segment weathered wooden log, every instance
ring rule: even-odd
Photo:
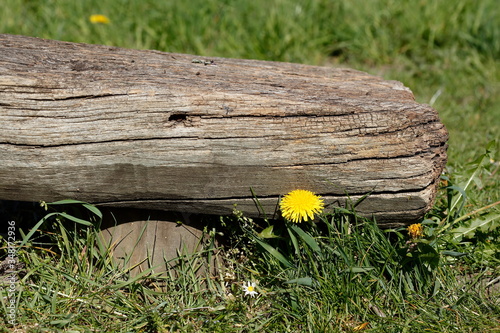
[[[0,199],[31,201],[73,198],[107,206],[133,207],[215,214],[230,214],[234,204],[249,215],[258,215],[250,189],[255,192],[267,213],[273,213],[279,196],[298,188],[307,189],[324,196],[326,202],[341,205],[370,193],[357,207],[358,212],[374,217],[383,225],[407,224],[421,217],[433,204],[440,174],[446,162],[447,132],[433,107],[415,102],[411,91],[399,82],[386,80],[355,70],[261,61],[213,58],[56,41],[0,34]]]

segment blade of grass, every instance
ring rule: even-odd
[[[301,238],[311,249],[317,253],[321,253],[321,250],[318,244],[314,238],[299,227],[295,225],[291,224],[290,223],[289,228],[292,230],[301,237]]]
[[[277,250],[275,248],[264,242],[255,237],[254,240],[263,248],[270,254],[282,263],[288,268],[294,268],[295,266],[291,263]]]

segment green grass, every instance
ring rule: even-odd
[[[216,228],[232,238],[230,246],[217,249],[221,260],[218,274],[213,276],[200,273],[211,261],[206,257],[213,249],[208,241],[205,252],[183,256],[171,262],[179,276],[144,276],[136,279],[111,260],[106,246],[98,241],[95,227],[68,224],[68,216],[55,215],[40,227],[46,237],[42,248],[33,238],[19,255],[29,268],[29,274],[22,279],[23,292],[18,294],[18,320],[33,332],[63,330],[209,332],[349,332],[365,322],[369,332],[500,332],[498,295],[489,294],[478,281],[499,275],[500,247],[498,224],[500,192],[499,170],[500,96],[500,8],[496,0],[418,1],[373,0],[311,1],[271,0],[238,1],[194,0],[190,1],[116,0],[85,1],[51,0],[45,1],[7,0],[0,12],[0,32],[70,41],[213,56],[283,61],[354,68],[402,82],[411,88],[418,102],[433,104],[450,133],[447,173],[448,187],[441,190],[434,208],[425,218],[426,234],[411,250],[405,230],[379,230],[376,225],[348,211],[338,211],[323,217],[316,226],[304,225],[299,230],[282,222],[268,221],[281,238],[265,238],[256,236],[267,226],[266,221],[254,221],[239,215],[223,219]],[[241,283],[251,280],[258,282],[259,297],[251,299],[242,296]],[[104,14],[112,20],[108,26],[89,23],[90,14]],[[6,317],[6,303],[2,301],[0,316]]]
[[[500,325],[499,290],[488,288],[484,285],[500,272],[498,254],[481,251],[481,259],[472,250],[473,245],[462,242],[466,232],[449,219],[441,223],[431,220],[425,220],[424,236],[410,240],[405,229],[382,230],[372,221],[357,216],[354,212],[340,208],[328,215],[321,216],[316,223],[293,224],[282,221],[252,220],[235,211],[233,216],[223,218],[219,221],[207,220],[207,229],[202,251],[194,254],[179,253],[179,257],[167,261],[170,270],[168,274],[154,273],[151,269],[135,276],[111,255],[110,245],[99,237],[100,212],[90,205],[53,203],[48,205],[49,212],[32,234],[23,237],[23,247],[16,255],[26,264],[25,275],[21,275],[16,296],[18,328],[32,333],[58,330],[72,332],[97,331],[152,332],[353,332],[362,325],[371,332],[401,332],[420,331],[443,332],[485,332]],[[255,298],[243,295],[242,284],[247,281],[256,282],[258,294]],[[6,321],[8,298],[1,297],[0,314]],[[451,208],[461,194],[455,194],[447,204],[452,216],[460,208]],[[224,242],[217,246],[213,239],[222,233]],[[209,259],[215,252],[216,260]]]

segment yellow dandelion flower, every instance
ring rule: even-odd
[[[410,237],[410,238],[415,239],[420,237],[423,236],[423,226],[419,223],[415,224],[413,224],[408,227],[407,230]]]
[[[106,16],[105,15],[95,14],[96,15],[91,15],[89,18],[90,22],[94,24],[109,24],[110,22],[109,18]]]
[[[320,214],[324,208],[324,203],[322,198],[314,194],[313,192],[305,190],[294,190],[283,197],[280,203],[280,209],[284,218],[293,222],[298,223],[303,221],[307,221],[314,218],[314,214]]]

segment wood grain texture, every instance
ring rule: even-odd
[[[273,213],[279,196],[298,188],[308,189],[324,196],[329,204],[345,205],[347,194],[353,201],[368,193],[372,193],[357,208],[360,213],[375,216],[380,223],[388,225],[406,224],[420,218],[432,205],[442,170],[446,162],[447,132],[433,107],[415,102],[411,91],[399,82],[386,80],[355,70],[261,61],[213,58],[47,40],[0,34],[0,199],[35,201],[74,198],[104,205],[219,214],[230,214],[234,205],[251,215],[258,214],[249,188],[254,190],[268,213]]]
[[[112,249],[112,253],[115,258],[122,259],[118,262],[124,262],[123,258],[129,258],[123,268],[129,268],[134,267],[131,272],[133,276],[150,268],[154,268],[154,272],[161,272],[169,269],[164,262],[179,257],[179,254],[192,254],[198,251],[202,251],[197,246],[201,237],[201,231],[184,225],[179,228],[175,222],[149,220],[149,221],[140,220],[119,225],[105,229],[101,233],[106,245]]]

